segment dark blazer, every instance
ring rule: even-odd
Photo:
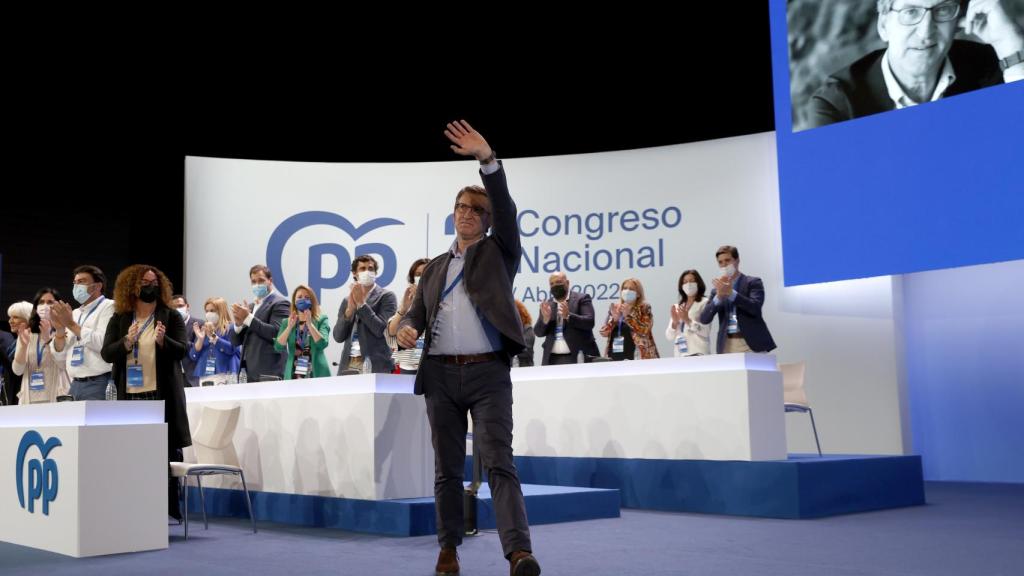
[[[13,358],[17,337],[5,331],[0,330],[0,365],[2,365],[2,371],[4,383],[0,404],[13,405],[18,403],[17,394],[21,387],[22,376],[13,373]]]
[[[397,301],[394,293],[375,284],[366,300],[366,306],[361,306],[356,309],[351,319],[345,319],[345,311],[348,305],[347,298],[343,299],[338,313],[339,318],[333,330],[333,340],[344,345],[337,373],[340,375],[349,366],[352,328],[358,324],[360,351],[364,358],[370,357],[373,373],[390,373],[394,368],[391,349],[384,336],[388,321],[397,311]]]
[[[165,418],[168,428],[168,448],[173,450],[192,445],[185,405],[185,395],[180,362],[186,353],[186,334],[183,319],[177,311],[167,307],[158,301],[154,314],[155,320],[163,323],[166,328],[163,347],[157,346],[156,357],[157,391],[164,402]],[[126,396],[126,370],[129,352],[124,348],[124,339],[133,321],[133,313],[115,313],[108,324],[101,353],[103,360],[112,364],[112,373],[119,399]]]
[[[195,374],[196,368],[196,360],[192,358],[193,354],[187,353],[185,357],[181,360],[181,364],[185,378],[186,386],[198,386],[198,378]],[[187,339],[187,350],[191,351],[194,350],[196,335],[192,327],[195,322],[199,322],[201,326],[205,323],[205,319],[199,320],[190,315],[184,321]]]
[[[571,290],[568,297],[569,313],[563,327],[563,333],[571,353],[574,357],[581,350],[588,356],[595,357],[600,355],[593,332],[595,321],[595,313],[590,295]],[[543,314],[539,316],[534,328],[535,335],[539,337],[544,336],[542,365],[548,365],[550,354],[554,344],[557,324],[557,306],[554,300],[548,300],[540,306],[549,306],[552,312],[551,319],[548,323],[543,323]]]
[[[243,347],[242,358],[249,382],[254,382],[262,380],[263,375],[271,375],[283,379],[286,359],[284,353],[275,351],[275,342],[281,322],[290,315],[290,301],[275,292],[268,295],[265,300],[253,316],[250,326],[243,326],[239,332],[231,331],[231,338],[234,345]]]
[[[762,317],[762,309],[765,293],[761,278],[748,276],[741,273],[735,287],[736,298],[734,302],[736,309],[738,327],[749,347],[756,352],[769,352],[777,347]],[[701,324],[710,324],[714,317],[718,317],[717,353],[723,353],[727,335],[728,313],[729,301],[724,299],[717,307],[714,303],[717,289],[712,289],[708,303],[701,312],[700,320]]]
[[[828,77],[811,98],[809,119],[812,128],[895,109],[895,105],[889,96],[882,70],[884,49],[872,52],[845,68]],[[969,41],[955,40],[948,55],[957,78],[945,93],[944,98],[986,87],[1003,83],[1003,78],[994,49],[990,46]]]
[[[493,217],[491,234],[466,249],[463,282],[471,302],[500,333],[502,342],[502,352],[508,365],[512,357],[525,349],[522,321],[514,302],[512,287],[521,256],[521,246],[517,218],[517,208],[509,193],[503,166],[491,175],[480,174],[489,198]],[[425,336],[423,356],[428,356],[432,341],[432,331],[424,329],[433,326],[447,274],[450,250],[430,261],[425,268],[409,311],[399,326],[410,326]],[[424,371],[420,370],[416,376],[414,393],[423,394],[422,378]]]
[[[523,331],[524,333],[525,349],[515,356],[518,357],[519,367],[530,367],[534,366],[534,352],[535,336],[533,326],[524,326]]]

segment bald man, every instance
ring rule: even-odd
[[[572,364],[577,362],[578,354],[581,350],[585,356],[595,357],[600,355],[593,333],[594,323],[594,310],[590,295],[571,290],[569,280],[564,272],[556,272],[549,277],[550,299],[541,304],[540,314],[534,329],[535,335],[539,337],[544,336],[542,365]]]

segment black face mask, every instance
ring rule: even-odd
[[[556,299],[561,300],[567,296],[568,292],[566,285],[559,284],[551,286],[551,295]]]
[[[147,285],[140,288],[139,294],[139,298],[142,302],[149,303],[155,302],[158,296],[159,292],[159,286]]]

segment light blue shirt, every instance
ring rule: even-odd
[[[465,263],[464,255],[458,252],[457,239],[451,247],[446,279],[443,290],[448,292],[442,299],[435,318],[429,355],[460,355],[485,353],[502,349],[500,332],[486,319],[472,303],[465,288],[464,278],[459,278]],[[455,288],[447,290],[453,283]]]
[[[734,303],[737,295],[736,288],[740,277],[738,274],[732,282],[732,290],[728,299],[730,304]],[[720,299],[718,294],[716,293],[713,304],[717,306],[721,304],[722,300]]]

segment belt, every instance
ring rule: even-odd
[[[499,359],[499,355],[493,351],[488,353],[461,355],[430,355],[429,358],[438,360],[443,363],[449,364],[464,365],[491,361]]]
[[[744,337],[742,333],[737,333],[733,334],[727,334],[727,337],[730,338],[738,338],[740,339]]]

